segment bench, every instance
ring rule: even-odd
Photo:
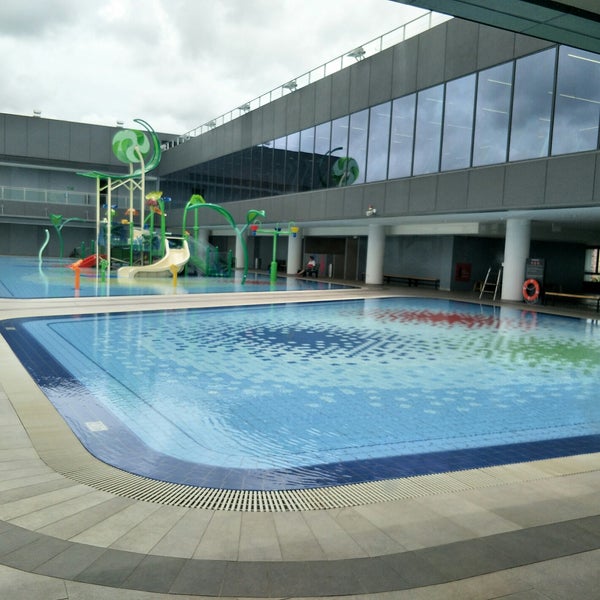
[[[600,296],[596,295],[582,294],[559,292],[550,292],[548,291],[544,293],[544,297],[559,298],[592,301],[596,302],[596,311],[600,313]]]
[[[317,263],[311,268],[307,268],[305,271],[305,276],[310,277],[315,276],[313,277],[318,278],[319,270],[320,265]]]
[[[384,282],[389,284],[393,281],[403,282],[407,283],[409,287],[413,286],[417,288],[419,284],[427,285],[431,285],[437,289],[439,288],[440,280],[436,278],[428,277],[399,275],[393,274],[384,274],[383,276]]]

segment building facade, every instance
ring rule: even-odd
[[[600,112],[600,55],[457,19],[453,19],[280,98],[183,143],[175,144],[165,135],[165,150],[153,184],[171,198],[174,223],[191,194],[201,194],[207,201],[225,205],[240,223],[249,209],[264,209],[268,225],[294,223],[301,229],[301,238],[281,242],[278,259],[294,274],[306,254],[317,255],[323,275],[380,284],[387,273],[437,278],[445,289],[472,289],[491,266],[504,265],[502,298],[519,300],[527,257],[544,258],[546,285],[573,291],[592,286],[599,274],[600,221],[599,134]],[[10,241],[30,227],[38,240],[44,215],[6,215],[3,189],[27,188],[40,194],[57,191],[86,202],[59,206],[66,213],[89,218],[96,200],[89,183],[74,175],[75,170],[111,164],[110,143],[112,129],[5,115],[0,117],[5,135],[0,140],[0,197],[2,201],[0,253],[16,253]],[[235,248],[235,238],[215,213],[202,222],[220,248]],[[250,247],[255,267],[271,261],[271,239],[256,237]],[[32,212],[41,210],[38,202],[26,203]],[[82,233],[74,226],[73,239]]]

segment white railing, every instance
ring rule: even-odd
[[[95,192],[85,192],[70,190],[54,190],[19,187],[0,186],[0,202],[13,203],[19,203],[52,204],[76,206],[90,206],[95,207],[96,203],[96,196]],[[126,207],[128,204],[128,197],[126,194],[120,195],[113,194],[111,202],[119,207]]]
[[[167,150],[235,119],[266,104],[339,71],[367,57],[371,56],[428,30],[452,18],[449,16],[433,12],[429,12],[394,29],[302,75],[291,79],[285,83],[239,106],[220,116],[210,120],[203,124],[170,141],[163,144],[163,150]]]
[[[71,190],[52,190],[17,187],[0,186],[0,200],[20,202],[47,203],[73,205],[95,205],[95,193],[91,193],[79,192]]]

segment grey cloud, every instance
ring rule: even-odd
[[[23,37],[43,35],[47,31],[58,28],[65,28],[76,21],[81,10],[81,3],[73,0],[49,0],[42,2],[38,0],[4,0],[0,4],[0,34],[15,37]]]

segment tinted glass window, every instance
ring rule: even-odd
[[[473,151],[473,166],[506,162],[510,106],[512,91],[512,80],[513,62],[480,72],[478,80],[475,133],[475,139]]]
[[[254,185],[252,178],[255,172],[253,168],[252,159],[252,148],[248,148],[240,152],[240,160],[241,166],[239,192],[240,199],[248,199],[253,197]]]
[[[353,183],[364,183],[365,179],[367,148],[368,127],[369,109],[350,115],[348,162],[347,160],[344,166],[345,174],[345,185],[350,185]]]
[[[443,107],[444,86],[440,85],[417,93],[417,109],[413,171],[414,175],[436,172],[439,171]]]
[[[415,94],[394,100],[392,104],[392,115],[390,139],[389,169],[388,174],[388,178],[397,178],[410,176],[412,165],[415,118],[416,95]]]
[[[287,147],[285,161],[285,188],[287,192],[293,192],[297,191],[298,167],[298,157],[300,142],[300,132],[287,135]]]
[[[466,168],[470,166],[473,129],[474,101],[475,97],[475,75],[471,75],[447,83],[445,101],[443,138],[442,161],[442,170],[448,170]]]
[[[391,101],[374,107],[370,109],[366,181],[380,181],[385,179],[387,175],[387,163],[389,147],[391,108]]]
[[[326,187],[329,182],[329,166],[331,161],[330,154],[332,148],[331,143],[331,122],[327,122],[319,125],[315,129],[315,168],[319,183],[322,187]]]
[[[264,195],[267,196],[272,195],[273,191],[273,155],[274,151],[273,146],[273,142],[268,142],[261,145],[262,152],[261,161],[261,185]]]
[[[518,160],[548,156],[549,140],[553,97],[555,63],[556,49],[551,49],[516,61],[510,147],[509,160]]]
[[[598,142],[598,130],[600,111],[600,55],[564,46],[560,48],[557,85],[554,126],[552,144],[552,155],[596,149]]]
[[[304,130],[300,133],[299,175],[299,190],[302,191],[313,189],[314,185],[313,180],[314,156],[315,134],[315,127]]]
[[[340,160],[348,156],[348,141],[349,115],[335,120],[332,123],[331,134],[330,166],[327,175],[327,185],[332,186],[344,185],[346,180],[344,173],[343,160],[341,163]]]

